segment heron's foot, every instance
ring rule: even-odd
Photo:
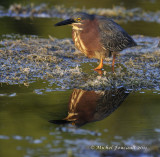
[[[104,67],[102,66],[103,67],[99,66],[94,69],[96,72],[96,70],[100,70]]]
[[[99,63],[98,67],[97,67],[93,70],[101,70],[103,67],[103,59],[101,59],[100,64]]]
[[[94,71],[96,71],[101,77],[103,73],[103,71],[101,69],[94,69]]]

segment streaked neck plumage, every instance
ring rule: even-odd
[[[73,23],[72,25],[72,29],[75,30],[80,31],[78,30],[83,30],[83,24],[81,23]]]

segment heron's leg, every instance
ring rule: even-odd
[[[100,64],[98,65],[99,66],[94,69],[95,70],[99,70],[103,68],[103,59],[101,57]]]
[[[113,54],[112,67],[112,72],[114,72],[114,67],[116,55],[114,54]]]

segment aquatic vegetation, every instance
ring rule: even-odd
[[[155,22],[160,23],[160,11],[153,12],[149,11],[146,11],[140,8],[127,9],[127,8],[120,6],[113,6],[113,8],[92,8],[88,9],[82,8],[83,9],[73,7],[67,8],[62,5],[57,5],[49,7],[48,5],[43,3],[43,4],[37,6],[32,3],[29,5],[24,6],[20,4],[14,4],[10,6],[8,10],[4,10],[1,6],[0,11],[0,16],[4,16],[21,17],[41,17],[45,18],[52,17],[62,18],[64,19],[68,17],[72,14],[78,11],[83,11],[91,14],[95,14],[112,17],[113,18],[117,20],[130,21],[142,21]]]
[[[48,39],[39,38],[34,36],[5,35],[0,43],[0,64],[1,68],[0,75],[0,83],[17,84],[23,84],[28,86],[29,84],[37,79],[43,79],[49,81],[50,85],[54,84],[58,85],[60,89],[71,89],[75,88],[92,89],[106,89],[123,86],[128,89],[139,89],[144,88],[150,89],[154,88],[158,90],[160,87],[160,66],[159,62],[160,58],[160,51],[159,42],[160,38],[155,38],[140,36],[133,36],[133,37],[139,46],[127,49],[121,52],[117,59],[117,63],[115,69],[115,73],[111,73],[111,68],[104,67],[104,71],[102,76],[92,70],[84,71],[85,66],[89,64],[91,65],[98,61],[94,59],[90,59],[86,58],[83,54],[76,50],[73,43],[71,39],[62,39],[62,40],[51,37]],[[110,59],[106,58],[106,64],[110,63]]]

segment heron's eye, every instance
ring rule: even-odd
[[[75,19],[79,22],[81,21],[81,18],[79,18]]]

